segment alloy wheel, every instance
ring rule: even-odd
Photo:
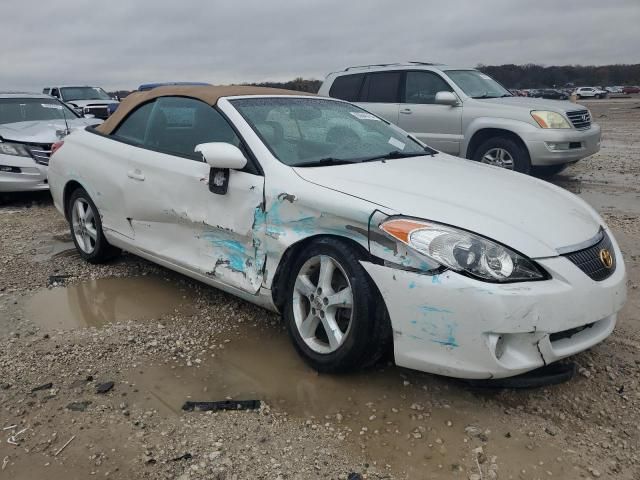
[[[303,265],[297,275],[293,291],[293,315],[298,332],[305,343],[310,349],[318,353],[325,354],[334,352],[344,343],[352,323],[353,315],[353,292],[351,284],[345,271],[337,261],[328,255],[318,255],[308,259]]]
[[[72,207],[72,225],[74,237],[79,248],[86,254],[91,254],[95,251],[98,235],[94,210],[85,198],[77,198]]]
[[[515,164],[514,160],[510,152],[503,148],[495,147],[497,148],[492,148],[486,152],[482,158],[482,163],[493,165],[498,167],[505,168],[510,170],[514,170]]]

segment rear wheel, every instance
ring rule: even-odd
[[[391,339],[391,330],[385,306],[376,287],[359,262],[363,256],[357,250],[338,240],[327,238],[314,242],[293,262],[284,311],[285,321],[296,350],[315,370],[322,372],[334,372],[347,371],[374,364],[388,349]]]
[[[531,166],[528,152],[513,139],[506,137],[493,137],[482,143],[476,150],[473,156],[474,160],[491,165],[523,173],[529,173]]]
[[[91,263],[102,263],[112,258],[120,253],[120,250],[110,245],[104,236],[100,217],[97,208],[86,191],[81,188],[77,188],[70,196],[68,207],[68,215],[72,239],[78,251],[82,258]]]

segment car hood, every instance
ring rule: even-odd
[[[64,120],[50,120],[48,121],[36,121],[20,122],[5,124],[0,124],[0,137],[5,141],[10,141],[30,143],[38,143],[49,144],[61,140],[57,132],[64,132],[66,126]],[[71,130],[87,127],[85,126],[99,124],[102,120],[92,119],[69,119],[67,122]]]
[[[532,110],[546,110],[555,111],[561,113],[583,109],[586,108],[569,101],[563,100],[557,100],[528,97],[517,97],[510,97],[487,99],[475,99],[476,101],[488,104],[525,108]]]
[[[293,169],[304,180],[366,200],[377,205],[379,209],[388,214],[398,214],[435,221],[469,230],[502,243],[532,258],[558,256],[557,249],[579,244],[594,237],[603,223],[597,213],[582,200],[565,190],[543,181],[521,174],[440,153],[432,157],[426,156],[361,164]]]

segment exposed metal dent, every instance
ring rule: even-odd
[[[291,194],[286,193],[282,192],[284,193],[280,193],[277,198],[281,201],[287,201],[290,203],[292,203],[296,201],[296,196]]]
[[[219,278],[209,275],[205,272],[200,273],[189,268],[186,268],[146,251],[131,247],[131,244],[118,234],[109,238],[110,243],[115,246],[121,248],[126,249],[133,254],[190,277],[230,294],[235,296],[273,312],[279,312],[273,301],[270,288],[260,287],[255,294],[229,285]]]

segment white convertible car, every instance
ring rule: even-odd
[[[626,275],[621,253],[608,227],[592,208],[567,191],[527,176],[436,152],[382,119],[348,102],[278,90],[243,87],[163,87],[130,95],[103,125],[74,133],[55,145],[48,175],[55,205],[68,219],[76,247],[86,261],[101,263],[123,249],[282,314],[296,349],[315,369],[328,373],[374,364],[392,344],[397,365],[448,376],[479,379],[514,376],[574,354],[603,341],[614,329],[617,314],[626,299]]]

